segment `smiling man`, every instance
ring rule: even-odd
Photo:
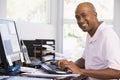
[[[92,3],[86,2],[82,3],[80,3],[77,7],[75,11],[75,15],[77,22],[77,23],[79,26],[83,31],[88,33],[86,40],[86,46],[84,50],[83,56],[79,60],[74,63],[71,61],[63,60],[59,60],[57,65],[58,65],[59,68],[63,70],[67,68],[71,70],[74,73],[81,74],[87,76],[88,76],[87,80],[116,80],[120,78],[120,42],[119,38],[113,29],[109,26],[103,21],[99,21],[97,17],[97,14],[95,8]]]

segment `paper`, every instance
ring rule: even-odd
[[[29,73],[37,72],[39,69],[32,68],[28,67],[20,67],[20,71],[24,72]]]
[[[5,80],[11,76],[0,76],[0,80],[4,79]]]
[[[31,73],[22,73],[21,75],[35,77],[41,77],[48,78],[61,79],[68,77],[77,77],[81,75],[79,74],[63,74],[65,75],[59,74],[49,74],[44,72],[38,71]]]

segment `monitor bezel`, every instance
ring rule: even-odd
[[[19,38],[17,29],[15,21],[11,20],[0,19],[0,24],[7,24],[7,27],[10,27],[8,25],[9,23],[13,23],[15,28],[16,35],[18,40],[18,44],[20,49],[20,51],[18,51],[18,52],[11,55],[8,55],[5,50],[2,38],[2,33],[0,33],[1,37],[2,44],[4,52],[3,50],[3,54],[6,54],[3,56],[5,56],[10,66],[13,66],[13,62],[20,60],[21,60],[21,56],[22,52],[21,54],[21,48],[20,39]]]

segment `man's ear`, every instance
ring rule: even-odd
[[[94,13],[97,18],[97,13],[95,11]]]

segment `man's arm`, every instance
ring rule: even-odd
[[[120,77],[120,70],[117,70],[109,68],[105,69],[97,70],[87,70],[82,68],[86,67],[84,65],[85,60],[82,58],[80,58],[80,59],[75,62],[77,63],[75,63],[71,61],[64,61],[66,60],[62,61],[64,66],[62,67],[66,68],[65,67],[70,69],[73,73],[81,74],[89,77],[92,77],[100,79],[119,79]]]
[[[120,70],[110,69],[112,68],[106,68],[108,69],[96,70],[88,70],[80,69],[80,74],[86,75],[87,76],[96,78],[101,79],[119,79],[120,77]]]
[[[92,77],[100,79],[119,79],[120,77],[120,70],[117,70],[109,68],[105,69],[97,70],[90,70],[89,68],[89,70],[78,68],[80,67],[76,66],[77,65],[72,62],[72,61],[68,61],[70,62],[64,63],[65,67],[69,68],[73,73],[81,74],[89,77]]]
[[[75,63],[77,66],[83,69],[85,69],[85,60],[83,58],[79,58],[81,59],[78,59]]]

